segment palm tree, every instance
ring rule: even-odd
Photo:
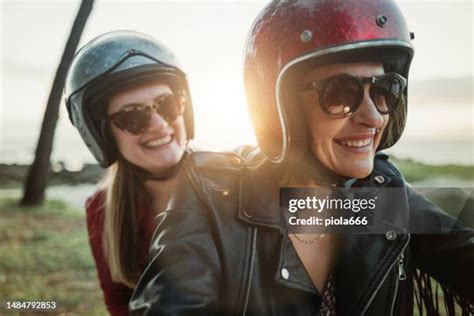
[[[59,65],[57,69],[47,104],[37,145],[34,161],[30,167],[24,185],[24,194],[20,204],[27,206],[40,205],[44,200],[46,187],[51,168],[50,158],[53,146],[54,135],[59,112],[59,108],[61,101],[63,88],[67,72],[68,67],[71,62],[80,40],[84,28],[93,7],[93,0],[82,0],[81,4],[75,19]]]

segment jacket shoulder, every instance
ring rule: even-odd
[[[226,167],[233,168],[240,167],[242,163],[251,163],[258,159],[264,159],[263,155],[258,147],[248,145],[244,145],[236,148],[234,150],[228,151],[217,152],[213,151],[194,151],[190,153],[190,160],[192,165],[197,168],[207,167],[226,168]]]
[[[241,172],[245,168],[257,164],[266,159],[259,149],[253,146],[242,146],[230,151],[221,152],[203,151],[196,151],[191,153],[185,167],[187,175],[195,185],[205,190],[216,191],[228,190],[230,188],[235,188],[238,184]]]
[[[87,198],[85,205],[86,211],[88,215],[92,214],[97,212],[104,207],[105,199],[105,191],[102,189],[98,189],[94,194]]]
[[[101,235],[103,228],[104,213],[105,205],[105,196],[106,194],[104,190],[98,190],[91,196],[87,199],[85,204],[86,212],[86,221],[90,239],[96,235]]]

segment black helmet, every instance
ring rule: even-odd
[[[184,92],[187,102],[185,106],[184,117],[185,126],[188,140],[192,139],[194,135],[194,128],[193,111],[186,74],[182,70],[178,61],[171,51],[155,39],[145,34],[133,31],[113,31],[99,36],[85,44],[76,54],[69,68],[64,89],[65,101],[71,122],[78,130],[85,143],[99,163],[104,168],[110,166],[117,158],[115,147],[111,142],[105,119],[106,108],[103,103],[98,101],[118,90],[133,84],[154,80],[161,79],[168,83],[175,93]]]

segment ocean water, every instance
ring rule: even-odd
[[[77,210],[82,212],[84,209],[85,203],[88,197],[92,196],[97,189],[97,185],[91,184],[81,184],[79,185],[54,185],[48,186],[45,193],[47,198],[50,199],[60,200],[65,202]],[[0,198],[4,198],[6,197],[16,199],[18,200],[22,198],[23,192],[21,188],[0,188]]]
[[[0,162],[5,163],[30,164],[33,160],[40,129],[41,125],[41,120],[10,119],[1,121],[0,130]],[[60,118],[57,124],[51,160],[53,162],[64,162],[67,168],[73,170],[77,170],[81,168],[84,163],[94,163],[95,161],[91,153],[90,153],[77,132],[65,118]]]
[[[412,139],[404,136],[395,146],[386,152],[399,158],[408,158],[430,164],[451,164],[474,165],[474,141],[469,139],[453,140],[423,139]],[[40,121],[26,121],[20,120],[7,120],[1,121],[0,132],[0,163],[7,163],[30,164],[33,158],[40,126]],[[81,169],[83,163],[94,163],[94,159],[78,134],[66,118],[61,118],[58,122],[52,156],[52,162],[64,162],[67,168],[73,170]],[[207,139],[201,136],[205,140],[193,142],[201,149],[227,150],[240,143],[238,138],[227,141],[225,138]]]

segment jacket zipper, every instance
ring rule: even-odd
[[[253,277],[253,273],[255,260],[256,244],[257,231],[257,227],[253,227],[253,237],[251,249],[251,253],[249,271],[249,275],[247,280],[247,284],[245,292],[244,305],[242,313],[242,316],[245,316],[247,311],[250,294],[252,281]]]
[[[404,255],[403,253],[399,256],[398,261],[398,275],[395,281],[395,288],[394,295],[392,303],[391,311],[390,315],[394,316],[394,312],[395,304],[399,288],[400,281],[402,281],[406,279],[406,275],[404,267]]]
[[[390,271],[393,269],[389,269],[383,277],[381,281],[377,286],[375,290],[370,297],[370,298],[362,310],[361,315],[364,315],[367,311],[370,305],[374,299],[376,295],[380,289],[390,273]],[[407,242],[405,244],[402,249],[401,254],[403,255],[404,252],[409,243],[410,239],[410,234],[407,234],[408,238]],[[391,266],[393,266],[399,262],[400,258],[400,256],[396,258],[396,259]],[[403,271],[403,275],[404,273],[404,266],[402,265],[403,269],[398,272]],[[398,290],[398,284],[397,286],[397,292]],[[405,277],[406,279],[406,274]]]

